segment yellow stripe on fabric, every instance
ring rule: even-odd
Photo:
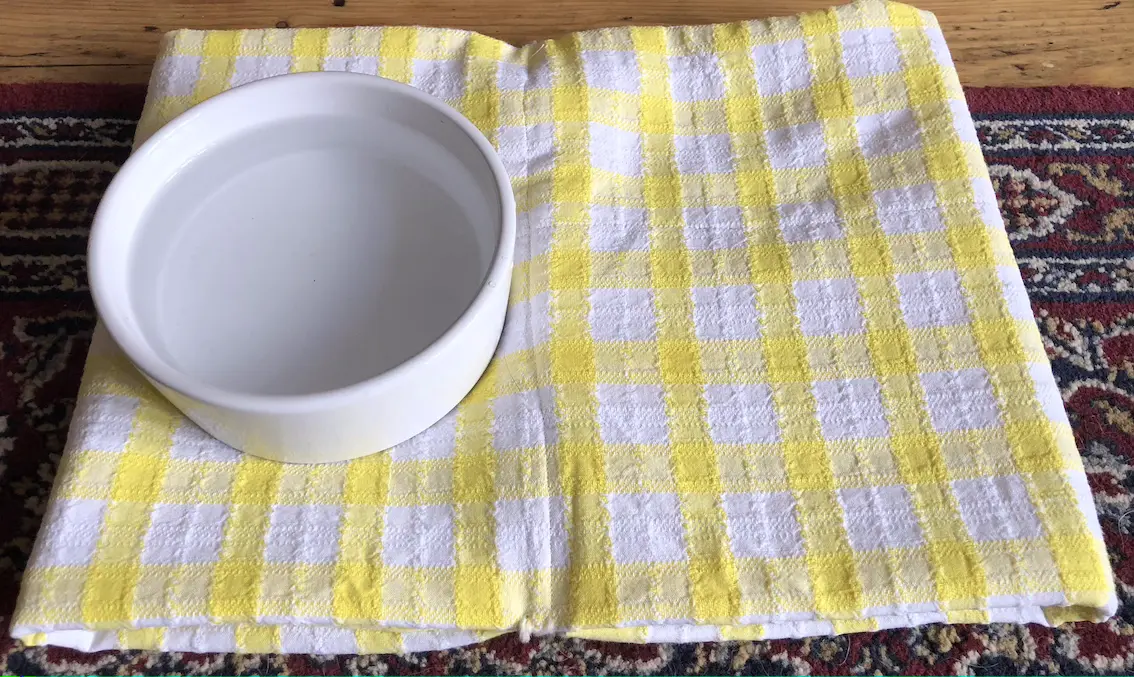
[[[241,47],[242,31],[210,31],[205,34],[201,50],[202,58],[197,81],[191,99],[192,106],[202,102],[228,89],[236,59]]]
[[[670,84],[669,41],[682,41],[682,32],[660,28],[630,28],[641,76],[640,117],[645,161],[644,196],[649,220],[651,277],[657,326],[657,349],[668,424],[670,461],[684,524],[688,579],[692,596],[692,619],[704,623],[738,616],[740,606],[736,567],[723,525],[727,522],[720,500],[722,490],[715,450],[708,428],[700,350],[693,322],[692,267],[685,241],[682,213],[673,202],[683,189],[675,158],[674,102]],[[652,594],[664,599],[665,590],[656,590]]]
[[[1030,499],[1041,522],[1064,589],[1070,598],[1081,592],[1093,599],[1107,600],[1114,579],[1103,544],[1091,534],[1082,511],[1067,508],[1078,503],[1065,471],[1081,467],[1072,432],[1066,424],[1049,421],[1039,401],[1028,365],[1037,363],[1043,370],[1050,367],[1036,323],[1012,319],[997,271],[988,267],[965,271],[961,281],[971,302],[980,293],[995,307],[979,309],[975,323],[978,349],[988,369],[990,381],[1004,421],[1013,458],[1027,487]],[[950,240],[956,259],[962,247],[973,247],[974,239],[985,253],[982,257],[1002,266],[1007,255],[1009,266],[1014,266],[1006,231],[997,224],[980,224],[979,236],[962,245],[960,234]],[[938,68],[936,91],[960,99],[960,84],[953,68]],[[938,125],[945,145],[962,145],[954,125]],[[968,178],[982,180],[988,177],[984,163],[967,160]],[[953,227],[955,222],[949,219],[946,227]],[[946,108],[939,115],[952,115]],[[1005,334],[1017,340],[1004,341]],[[979,211],[974,203],[970,212]]]
[[[135,414],[131,430],[123,451],[119,457],[98,543],[82,590],[82,620],[86,626],[105,628],[129,623],[137,614],[135,603],[142,566],[141,557],[154,501],[160,493],[167,466],[169,448],[180,418],[172,406],[163,401],[143,400]],[[147,609],[147,615],[154,616],[158,609]]]
[[[279,627],[274,625],[262,625],[240,624],[235,627],[235,638],[238,653],[277,653],[280,649]]]
[[[493,401],[498,394],[496,366],[492,364],[458,409],[457,428],[457,445],[453,471],[456,565],[454,584],[456,626],[463,628],[497,628],[505,626],[502,605],[502,580],[496,557],[496,521],[495,517],[497,454],[494,448],[493,431],[494,416]],[[500,100],[496,86],[498,65],[504,43],[483,36],[471,35],[465,46],[465,93],[459,105],[460,111],[494,143],[499,121]]]
[[[356,54],[353,47],[355,33],[362,33],[358,29],[350,28],[332,28],[327,31],[326,44],[323,61],[320,65],[321,70],[330,70],[329,65],[330,59],[347,59]]]
[[[568,637],[599,641],[633,643],[644,643],[648,641],[648,627],[631,627],[629,628],[595,628],[574,630],[564,634]]]
[[[1100,610],[1111,601],[1110,591],[1100,594],[1088,595],[1086,594],[1073,596],[1081,599],[1082,603],[1064,607],[1044,607],[1043,612],[1046,620],[1050,625],[1057,626],[1067,623],[1080,621],[1103,622],[1106,618],[1105,614]]]
[[[379,45],[379,75],[383,77],[407,84],[412,83],[414,68],[414,60],[418,47],[418,29],[413,27],[383,27]]]
[[[16,638],[22,641],[26,647],[33,647],[45,645],[47,642],[47,637],[46,633],[33,633]]]
[[[304,563],[293,566],[292,583],[294,592],[293,615],[308,618],[329,618],[335,616],[334,591],[337,579],[338,561],[331,563]],[[345,517],[345,494],[349,464],[319,464],[304,467],[306,485],[304,490],[303,505],[312,506],[332,506],[339,510],[339,517],[335,527],[341,540]]]
[[[336,565],[332,605],[334,618],[341,623],[360,624],[384,617],[382,596],[384,579],[382,548],[391,464],[389,453],[380,453],[349,462],[343,496],[344,511],[339,530],[339,553]]]
[[[817,612],[826,615],[854,613],[859,609],[859,587],[850,550],[842,529],[832,516],[841,514],[830,457],[818,421],[806,338],[801,329],[793,283],[796,278],[788,245],[777,224],[757,231],[761,237],[749,239],[751,278],[756,290],[761,316],[761,336],[768,380],[780,430],[780,444],[789,486],[795,499],[796,516],[800,526],[813,602]],[[761,178],[771,177],[770,185],[739,183],[741,204],[758,205],[766,190],[774,205],[783,199],[777,195],[777,174],[786,172],[772,169],[766,152],[759,155],[762,167],[750,169]],[[798,20],[789,20],[771,26],[777,32],[791,31],[799,26]],[[775,111],[776,102],[762,98],[761,105],[765,119]],[[776,224],[776,216],[770,209],[766,215],[771,224]]]
[[[32,567],[27,569],[21,578],[19,611],[12,625],[25,626],[50,627],[60,624],[72,624],[82,617],[82,591],[90,567]]]
[[[360,654],[400,653],[404,651],[404,635],[400,632],[389,630],[355,630],[354,633],[357,646]]]
[[[350,29],[348,57],[369,57],[377,59],[380,54],[381,39],[384,33],[383,29],[372,27],[358,27]],[[337,56],[337,53],[332,53],[332,56]]]
[[[496,135],[500,123],[501,93],[498,88],[498,73],[500,62],[504,56],[506,43],[478,34],[470,34],[465,50],[465,73],[466,83],[464,95],[459,105],[460,112],[476,126],[492,144],[496,146]]]
[[[833,619],[832,623],[834,634],[840,635],[845,634],[873,632],[879,630],[879,624],[877,618],[867,618],[863,619]]]
[[[764,624],[753,624],[751,625],[728,625],[719,627],[718,630],[721,641],[757,641],[765,638],[766,632]]]
[[[969,181],[988,177],[983,165],[970,163],[953,124],[940,124],[940,119],[953,117],[946,102],[959,88],[954,70],[938,66],[932,59],[924,14],[891,8],[892,15],[900,16],[909,29],[900,34],[904,62],[921,64],[915,71],[920,81],[915,111],[925,144],[926,162],[931,175],[940,185],[939,195],[950,206],[942,209],[950,245],[968,303],[977,346],[1005,426],[1007,441],[1037,516],[1043,524],[1048,543],[1065,590],[1102,590],[1109,587],[1110,576],[1097,541],[1089,534],[1083,514],[1065,507],[1075,504],[1075,496],[1062,471],[1074,443],[1064,426],[1054,426],[1042,413],[1027,366],[1030,361],[1046,364],[1046,355],[1027,346],[1040,344],[1038,330],[1033,323],[1016,321],[1010,314],[995,265],[1001,262],[997,252],[1011,249],[1004,231],[995,224],[984,223],[968,186]],[[1025,575],[1013,576],[1020,594],[1029,592]],[[1083,557],[1084,552],[1094,553],[1095,557]]]
[[[777,262],[790,260],[784,242],[778,238],[776,221],[770,211],[774,196],[774,178],[768,163],[761,104],[756,83],[752,60],[753,41],[748,25],[738,23],[714,26],[714,43],[725,83],[724,112],[736,165],[733,174],[737,203],[745,206],[742,212],[747,240],[747,250],[743,252],[743,282],[756,281],[757,295],[761,284],[790,282],[790,269],[778,268]],[[742,592],[737,615],[768,615],[784,611],[781,600],[775,599],[766,563],[750,561],[737,565],[736,580]],[[760,639],[764,633],[763,625],[721,627],[721,639]],[[760,454],[779,455],[778,447],[756,451],[746,445],[740,453],[740,462],[748,468],[768,465],[769,458]],[[718,378],[727,383],[736,380],[752,382],[763,376],[757,366],[746,372],[725,367]],[[762,364],[762,340],[743,340],[735,353],[751,355],[751,364]],[[761,491],[767,489],[743,475],[750,474],[742,470],[728,473],[733,481],[742,480],[740,486],[728,490]],[[799,570],[804,568],[802,560],[796,560]],[[712,374],[705,368],[707,381]],[[702,366],[707,367],[708,352]],[[728,472],[722,465],[720,473]]]
[[[181,30],[164,37],[159,52],[159,59],[154,68],[163,68],[163,61],[170,64],[177,71],[195,69],[192,80],[196,82],[200,72],[200,60],[203,50],[205,33],[200,31]],[[176,95],[166,94],[145,107],[135,135],[136,143],[145,140],[166,123],[193,105],[193,98],[191,90],[187,95]],[[88,364],[85,373],[94,372],[93,365]]]
[[[915,416],[913,407],[902,407],[907,415],[893,416],[892,425],[902,422],[910,423],[892,430],[891,446],[917,515],[928,550],[938,597],[944,607],[958,609],[984,609],[988,593],[988,584],[981,558],[960,515],[958,503],[950,484],[952,479],[942,451],[942,443],[922,407]],[[921,21],[920,11],[891,3],[888,7],[903,60],[903,75],[913,112],[923,138],[931,127],[940,128],[940,123],[926,118],[919,103],[925,99],[927,70],[920,66],[919,54],[928,53],[928,43],[911,43],[911,33],[901,28]],[[933,180],[939,203],[950,200],[952,192],[947,184]],[[914,395],[924,397],[920,383],[912,380],[903,386],[909,388],[911,404]],[[966,181],[962,189],[971,202],[971,187]],[[944,216],[948,224],[948,209],[942,209]],[[931,179],[940,179],[930,170]],[[946,347],[941,345],[940,350],[948,355]],[[934,163],[927,159],[927,167]]]
[[[296,30],[292,43],[291,62],[290,71],[294,73],[319,71],[323,70],[324,60],[329,47],[329,29],[323,28],[303,28]]]
[[[125,650],[139,650],[156,651],[161,650],[166,629],[158,627],[126,630],[118,632],[118,649]]]
[[[546,42],[546,52],[552,80],[551,103],[558,153],[552,176],[551,193],[554,227],[549,260],[549,280],[551,303],[550,369],[555,388],[558,423],[557,465],[560,473],[560,488],[565,498],[570,558],[566,599],[557,599],[551,606],[563,615],[560,625],[575,627],[612,625],[618,618],[617,597],[609,531],[605,456],[597,421],[595,348],[589,325],[591,276],[592,270],[589,240],[592,176],[589,152],[590,93],[580,77],[583,67],[578,36]]]
[[[229,515],[225,525],[219,561],[214,565],[209,600],[209,614],[214,619],[230,622],[249,621],[256,617],[260,606],[261,585],[265,571],[263,555],[272,512],[285,465],[244,455],[236,472],[229,501]]]
[[[493,402],[497,387],[496,369],[491,365],[472,391],[463,400],[457,414],[457,442],[453,471],[453,487],[456,564],[454,587],[455,595],[455,623],[461,628],[494,628],[502,626],[501,579],[496,559],[496,525],[494,509],[497,460],[493,444]]]
[[[901,301],[896,282],[891,245],[876,213],[870,172],[860,144],[856,122],[857,114],[843,55],[841,30],[848,28],[837,23],[842,14],[830,11],[804,15],[803,22],[815,83],[814,104],[823,126],[828,163],[828,181],[844,228],[851,272],[858,286],[873,377],[877,382],[889,429],[889,452],[906,484],[943,481],[943,476],[916,473],[910,455],[937,460],[937,470],[944,469],[936,436],[923,434],[932,430],[922,390],[913,338],[900,313]],[[927,583],[908,570],[917,570],[914,560],[931,560],[933,548],[927,550],[913,549],[854,554],[857,574],[864,606],[886,606],[924,601]],[[912,493],[915,514],[928,520],[930,506],[919,501],[920,493]],[[862,574],[874,574],[878,566],[887,568],[884,576]],[[867,441],[853,443],[862,454]],[[965,579],[949,571],[952,582]]]

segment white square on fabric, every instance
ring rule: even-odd
[[[902,65],[901,54],[893,30],[889,28],[848,29],[841,33],[844,63],[848,77],[855,78],[883,75],[901,71]]]
[[[525,262],[537,257],[547,254],[550,250],[554,226],[552,216],[553,212],[551,204],[544,203],[535,206],[526,212],[517,212],[517,231],[516,236],[515,259],[517,263]]]
[[[954,129],[958,135],[960,142],[966,143],[979,144],[979,139],[969,110],[965,102],[951,99],[947,102],[952,115]]]
[[[526,65],[522,63],[499,62],[497,78],[498,87],[504,91],[521,91],[525,89],[527,85],[529,71]]]
[[[795,282],[794,287],[801,330],[805,335],[812,336],[843,335],[860,334],[865,331],[865,322],[862,314],[857,283],[854,278],[840,278],[836,279],[806,280]]]
[[[544,59],[535,67],[530,69],[529,78],[527,86],[528,91],[551,88],[553,80],[550,65],[550,60]]]
[[[497,354],[501,356],[509,355],[518,351],[529,349],[547,343],[550,339],[550,292],[543,292],[527,300],[514,302],[508,309],[505,323]]]
[[[1018,268],[1014,267],[998,266],[996,270],[1000,281],[1008,312],[1013,318],[1030,322],[1034,322],[1034,317],[1028,295]]]
[[[385,565],[421,568],[440,568],[453,567],[455,563],[454,538],[453,533],[454,526],[453,505],[438,505],[410,506],[391,506],[387,508],[383,540],[382,558]]]
[[[1017,475],[956,480],[952,484],[963,520],[971,537],[978,541],[1030,539],[1041,538],[1043,531],[1042,526],[1036,515],[1024,481]]]
[[[549,448],[557,442],[558,430],[558,421],[555,409],[555,397],[551,387],[538,390],[497,397],[493,402],[493,420],[492,427],[495,452],[537,448]]]
[[[195,462],[213,462],[234,463],[240,461],[244,455],[213,437],[192,422],[186,420],[178,427],[173,436],[169,455],[173,459]]]
[[[890,433],[881,396],[880,384],[873,378],[852,379],[815,382],[813,386],[818,416],[824,437],[830,440],[882,438]]]
[[[590,153],[593,167],[624,176],[641,176],[643,168],[642,142],[640,134],[623,130],[607,125],[591,122],[590,127]]]
[[[609,496],[608,505],[610,516],[610,534],[613,554],[616,564],[680,562],[688,559],[685,544],[684,524],[678,497],[673,494],[617,494]]]
[[[640,74],[636,54],[631,52],[593,50],[582,51],[584,76],[588,86],[608,90],[637,94],[640,89]]]
[[[526,140],[527,175],[532,176],[553,171],[556,154],[555,125],[551,123],[538,123],[524,127],[527,131]]]
[[[733,158],[730,137],[726,134],[688,136],[680,135],[674,137],[675,147],[675,159],[678,171],[684,174],[695,174],[700,175],[732,172],[733,168]]]
[[[159,58],[155,66],[155,82],[162,82],[165,94],[170,97],[186,97],[191,96],[196,87],[202,59],[200,56],[175,55]]]
[[[322,71],[337,72],[345,72],[347,69],[348,58],[340,56],[326,56],[323,61],[322,66]]]
[[[353,629],[321,625],[284,624],[279,627],[280,652],[287,654],[315,654],[322,655],[345,654],[357,654],[359,650]]]
[[[685,623],[670,625],[648,625],[644,626],[646,633],[646,643],[672,643],[687,644],[697,642],[717,642],[722,641],[722,634],[719,627],[711,625],[694,625]]]
[[[552,171],[554,167],[555,147],[555,136],[554,125],[550,123],[541,123],[528,126],[504,126],[497,129],[497,139],[498,153],[510,178],[524,178]]]
[[[671,74],[671,89],[676,102],[694,102],[715,101],[723,99],[725,95],[725,86],[724,77],[716,55],[712,54],[698,54],[687,56],[675,56],[669,58]]]
[[[774,44],[761,45],[754,48],[753,54],[758,92],[762,96],[776,95],[809,88],[812,82],[811,67],[808,58],[806,46],[802,38]]]
[[[1000,413],[987,372],[983,369],[976,368],[957,371],[946,371],[921,374],[921,381],[925,390],[927,406],[933,426],[939,432],[949,432],[997,427],[1001,424]]]
[[[922,232],[941,231],[945,229],[944,221],[938,207],[934,188],[930,183],[920,185],[875,191],[874,195],[878,219],[883,230],[889,235],[909,234]]]
[[[1028,363],[1028,370],[1034,384],[1036,396],[1046,417],[1051,421],[1069,425],[1069,421],[1061,394],[1049,364]]]
[[[936,59],[939,65],[948,68],[953,68],[954,64],[949,51],[946,41],[940,28],[932,27],[926,27],[924,30],[928,40],[930,48]]]
[[[727,531],[733,554],[739,558],[774,559],[792,557],[800,557],[804,555],[803,539],[795,511],[795,500],[791,492],[779,492],[727,493],[723,495],[723,504],[726,515]]]
[[[835,203],[830,200],[820,202],[780,204],[778,209],[781,233],[785,241],[789,243],[822,241],[842,238],[844,234]]]
[[[881,113],[856,117],[856,123],[861,147],[864,156],[870,158],[894,154],[919,148],[920,134],[918,123],[911,109],[895,110]]]
[[[138,401],[130,397],[114,395],[90,395],[81,398],[76,406],[71,427],[75,432],[75,438],[72,442],[72,448],[76,451],[98,451],[120,453],[124,450],[133,427],[133,419],[138,406]]]
[[[263,557],[269,562],[308,563],[331,563],[336,561],[338,553],[339,524],[343,508],[335,505],[275,505],[272,511]]]
[[[796,169],[825,166],[827,160],[826,143],[821,123],[815,122],[767,131],[765,135],[769,161],[773,169]]]
[[[656,319],[652,289],[598,288],[591,291],[591,305],[589,321],[593,338],[597,341],[648,341],[656,338]]]
[[[162,648],[166,651],[188,651],[196,653],[231,653],[237,650],[235,631],[235,625],[225,626],[205,626],[171,627],[165,629]]]
[[[742,212],[739,207],[690,207],[683,210],[685,242],[691,250],[712,250],[739,249],[747,246],[746,230]]]
[[[271,77],[288,74],[291,69],[292,57],[283,55],[274,55],[270,56],[243,56],[235,58],[230,86],[235,87]]]
[[[648,215],[646,209],[625,207],[600,205],[596,204],[591,207],[590,248],[595,251],[612,252],[648,251],[650,246]]]
[[[708,420],[712,441],[717,444],[754,444],[779,442],[780,436],[777,414],[774,405],[771,388],[766,384],[731,384],[727,385],[709,385],[705,387]]]
[[[376,75],[378,71],[378,59],[374,56],[369,56],[357,55],[346,59],[346,66],[345,70],[348,72],[372,75]]]
[[[406,653],[414,653],[443,650],[472,645],[482,640],[482,636],[472,631],[462,630],[447,630],[438,631],[424,630],[416,630],[402,635],[402,650]]]
[[[759,325],[760,315],[756,303],[755,287],[748,285],[730,286],[698,287],[691,289],[695,330],[698,339],[703,341],[722,340],[752,340],[760,337]]]
[[[456,408],[448,413],[436,423],[417,435],[395,446],[389,452],[392,462],[403,462],[448,459],[453,457],[455,453],[456,427],[457,417]]]
[[[852,548],[859,552],[885,549],[917,547],[923,545],[923,535],[912,507],[911,499],[905,487],[896,486],[844,489],[839,490],[849,542]]]
[[[452,102],[461,98],[465,90],[465,64],[463,60],[426,60],[414,59],[412,85],[440,99]]]
[[[229,509],[227,505],[213,504],[156,504],[153,510],[149,527],[145,539],[141,559],[142,565],[167,565],[215,562],[219,560],[224,531]]]
[[[503,571],[534,571],[566,567],[568,560],[564,499],[557,496],[514,500],[497,500],[495,505],[497,560]]]
[[[896,275],[896,284],[900,297],[900,304],[906,323],[915,328],[953,326],[968,323],[968,314],[959,277],[954,270],[941,270]]]
[[[987,176],[982,178],[974,178],[970,182],[974,197],[974,202],[985,226],[991,229],[1003,232],[1005,228],[997,196],[990,180]]]
[[[601,439],[608,444],[638,444],[657,445],[666,444],[668,440],[668,423],[665,407],[664,392],[661,386],[647,385],[622,385],[601,384],[597,385],[598,413]]]
[[[40,567],[63,566],[84,566],[91,563],[100,536],[105,507],[104,502],[90,499],[58,499],[50,504],[43,521],[44,526],[36,544],[35,564]]]

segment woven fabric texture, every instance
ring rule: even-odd
[[[26,641],[79,647],[318,653],[406,651],[460,645],[511,629],[633,641],[669,641],[797,636],[947,622],[1100,620],[1115,612],[1114,589],[1086,479],[1012,253],[956,74],[934,17],[901,4],[869,0],[796,17],[715,26],[599,29],[518,49],[477,34],[424,27],[177,32],[167,37],[152,80],[139,138],[205,98],[252,80],[295,71],[350,70],[407,82],[451,103],[490,137],[513,179],[518,211],[518,238],[509,317],[497,356],[473,393],[437,426],[391,451],[345,464],[291,467],[244,456],[207,437],[147,386],[100,331],[93,343],[62,469],[23,586],[12,633]]]

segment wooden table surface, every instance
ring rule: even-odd
[[[839,0],[109,0],[105,5],[94,0],[0,0],[0,82],[26,81],[145,82],[162,32],[181,27],[203,28],[337,26],[388,24],[417,24],[457,27],[479,31],[518,44],[586,28],[615,25],[706,23],[783,15],[826,6]],[[934,12],[941,23],[964,85],[1006,86],[1079,85],[1134,86],[1134,0],[911,0],[912,4]]]

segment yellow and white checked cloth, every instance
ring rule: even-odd
[[[1113,583],[1085,476],[1005,232],[958,81],[934,17],[908,7],[874,0],[796,17],[716,26],[601,29],[518,49],[482,36],[452,30],[384,28],[179,32],[168,37],[153,77],[141,137],[188,107],[234,85],[291,71],[351,70],[411,83],[453,104],[492,139],[514,181],[520,219],[510,317],[496,359],[475,390],[449,417],[403,446],[359,461],[315,467],[285,466],[240,455],[204,435],[141,381],[101,333],[92,349],[66,455],[23,588],[13,633],[29,643],[209,651],[357,652],[408,651],[457,645],[514,629],[636,641],[667,641],[795,636],[946,622],[1098,620],[1116,611]]]

